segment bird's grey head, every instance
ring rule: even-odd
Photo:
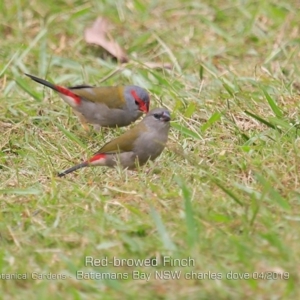
[[[144,122],[145,120],[146,124],[150,125],[150,124],[156,127],[158,126],[161,128],[169,128],[170,126],[170,122],[171,118],[170,113],[167,108],[157,108],[153,109],[148,113],[144,119]]]
[[[128,104],[130,110],[134,109],[144,113],[148,113],[149,109],[150,102],[150,98],[148,93],[145,89],[138,86],[130,85],[132,86],[126,86],[125,89],[125,98],[127,101],[127,106]]]

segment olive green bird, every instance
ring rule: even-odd
[[[168,110],[164,108],[155,108],[148,113],[141,122],[117,138],[107,143],[96,153],[89,159],[62,172],[57,176],[61,177],[78,169],[91,166],[102,166],[113,167],[119,164],[122,168],[134,169],[137,165],[142,166],[149,160],[153,160],[159,156],[163,150],[167,142],[170,125],[170,114]]]
[[[120,127],[127,126],[138,119],[143,113],[147,113],[149,111],[150,99],[148,92],[144,89],[138,86],[133,85],[125,86],[117,86],[95,87],[87,85],[82,85],[70,87],[65,87],[53,84],[45,80],[29,74],[24,74],[33,80],[52,89],[57,92],[64,101],[72,107],[79,118],[84,128],[87,129],[87,123],[103,127]]]

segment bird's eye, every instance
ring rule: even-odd
[[[155,114],[153,115],[156,119],[160,119],[161,115],[159,114]]]
[[[138,107],[139,106],[139,102],[137,101],[135,101],[135,103]]]

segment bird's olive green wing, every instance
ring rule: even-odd
[[[102,103],[106,105],[110,108],[123,108],[125,103],[124,92],[124,88],[123,86],[101,87],[94,87],[84,86],[85,85],[81,86],[69,87],[69,89],[71,89],[73,93],[85,99],[86,100],[96,103]]]
[[[140,135],[141,134],[147,130],[147,128],[143,123],[139,123],[139,124],[123,134],[117,138],[109,142],[102,147],[96,154],[105,153],[114,153],[129,152],[133,150],[134,142]]]

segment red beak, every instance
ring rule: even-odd
[[[149,102],[145,103],[142,103],[140,106],[140,110],[144,112],[144,113],[148,113],[149,111]]]

